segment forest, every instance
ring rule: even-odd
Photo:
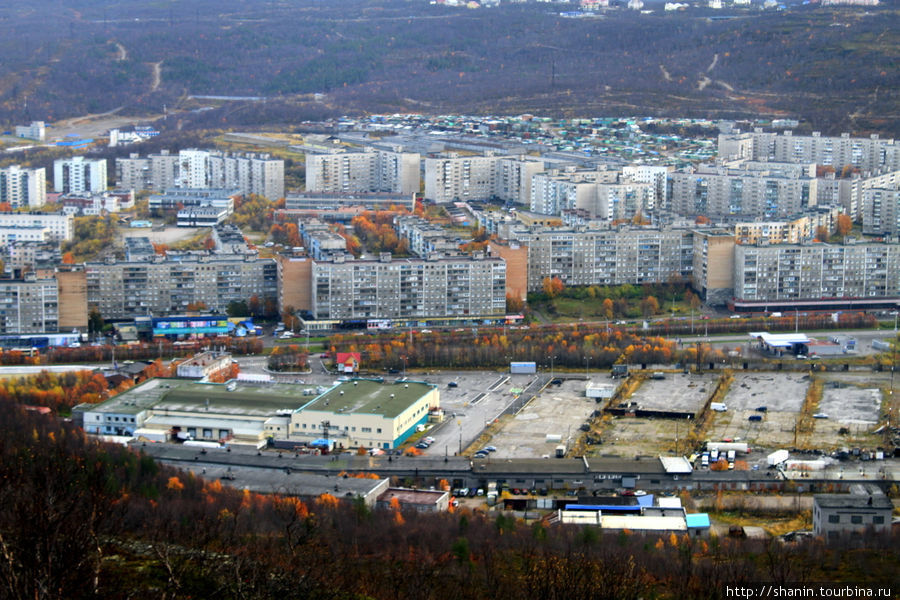
[[[502,5],[488,10],[462,10],[426,3],[392,0],[277,3],[197,0],[188,7],[174,0],[121,2],[12,0],[0,7],[0,123],[10,125],[36,119],[51,121],[89,113],[162,114],[164,105],[173,117],[157,124],[165,129],[239,127],[243,125],[287,124],[348,114],[387,112],[514,114],[526,112],[568,117],[622,114],[715,117],[796,117],[827,133],[875,131],[898,135],[896,48],[900,47],[897,7],[853,7],[794,6],[786,12],[745,10],[717,19],[707,10],[643,15],[620,9],[595,18],[569,19],[540,3]],[[196,95],[260,97],[266,101],[233,101],[210,110],[196,110],[210,101],[190,99]]]
[[[895,536],[866,538],[864,545],[810,540],[794,544],[726,538],[699,539],[683,535],[645,536],[626,531],[609,537],[594,529],[518,520],[509,513],[486,513],[464,509],[448,513],[409,513],[395,505],[381,510],[326,494],[306,499],[242,491],[155,463],[151,458],[120,446],[97,444],[72,424],[24,410],[21,406],[2,398],[0,406],[0,584],[4,598],[27,600],[95,598],[193,598],[246,599],[297,598],[338,600],[536,598],[544,600],[669,598],[686,600],[725,598],[725,584],[843,581],[898,587],[899,540]]]

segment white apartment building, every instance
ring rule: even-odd
[[[45,123],[42,121],[34,121],[26,126],[15,126],[15,135],[17,138],[30,139],[40,141],[45,141],[46,132]]]
[[[33,169],[23,168],[17,165],[12,165],[6,168],[0,169],[0,203],[9,203],[13,209],[26,208],[38,208],[46,204],[46,174],[44,168],[37,168]]]
[[[93,192],[100,192],[107,189],[107,164],[105,159],[87,159],[82,156],[76,156],[66,159],[59,159],[54,161],[54,190],[62,194]]]
[[[419,191],[420,181],[420,159],[418,153],[393,152],[366,147],[363,151],[332,154],[306,154],[306,191],[316,193],[347,194],[373,192],[384,192],[411,195]]]
[[[874,235],[895,235],[900,232],[900,208],[897,203],[900,199],[900,170],[894,170],[870,177],[853,179],[851,196],[859,212],[863,225],[863,233]]]
[[[73,216],[62,213],[51,213],[32,212],[28,213],[0,213],[0,228],[20,229],[48,229],[47,241],[61,242],[71,240],[73,235]]]
[[[433,256],[426,259],[393,259],[385,252],[378,260],[349,260],[338,256],[329,261],[315,261],[312,266],[312,312],[316,319],[394,318],[461,316],[484,316],[504,314],[506,309],[506,265],[503,259],[476,254],[472,256],[444,257]]]
[[[812,163],[832,166],[839,170],[848,165],[867,171],[900,170],[900,146],[892,139],[880,139],[876,134],[866,138],[851,138],[847,132],[838,136],[823,136],[817,131],[808,136],[795,136],[789,130],[779,135],[758,129],[753,132],[720,134],[718,142],[718,155],[722,158],[750,158],[754,160],[799,163]]]

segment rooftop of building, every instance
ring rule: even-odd
[[[390,488],[378,497],[378,502],[389,502],[395,498],[402,504],[422,504],[431,505],[435,504],[449,494],[445,491],[409,489],[407,488]]]
[[[211,416],[221,414],[255,417],[269,417],[281,411],[296,410],[303,402],[301,389],[296,386],[272,384],[263,385],[237,382],[227,384],[210,384],[171,378],[156,378],[147,381],[102,403],[85,408],[95,412],[123,414],[136,414],[149,409],[200,413]]]
[[[814,503],[822,508],[835,509],[868,509],[893,510],[893,505],[889,497],[883,494],[818,494],[814,496]]]
[[[432,384],[412,381],[398,382],[387,384],[373,380],[361,379],[354,380],[340,383],[317,397],[302,407],[301,411],[319,411],[346,414],[373,414],[391,418],[396,417],[436,387]]]

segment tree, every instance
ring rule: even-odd
[[[602,307],[601,311],[604,318],[608,320],[613,318],[614,312],[614,304],[611,298],[605,298],[602,303]]]
[[[510,294],[507,294],[506,299],[506,309],[508,314],[516,314],[521,313],[524,308],[524,302],[522,299]]]
[[[815,240],[819,242],[827,242],[829,237],[829,232],[826,226],[818,226],[816,229]]]
[[[641,310],[644,317],[648,317],[655,314],[659,312],[659,303],[657,299],[653,296],[646,296],[641,302]]]
[[[553,298],[559,295],[564,290],[565,286],[561,279],[554,277],[544,277],[542,284],[542,290],[549,298]]]
[[[226,314],[230,317],[248,317],[250,313],[247,303],[241,300],[242,301],[230,301],[226,308]]]
[[[836,232],[842,237],[847,235],[851,232],[853,224],[852,220],[849,215],[842,214],[837,216],[836,223]]]

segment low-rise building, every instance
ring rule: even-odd
[[[890,499],[882,493],[870,494],[852,493],[848,494],[818,494],[814,496],[813,517],[814,535],[832,539],[847,534],[861,534],[870,528],[877,533],[889,533],[891,528],[893,505]]]
[[[207,351],[198,354],[178,364],[176,368],[176,373],[178,377],[194,379],[204,379],[226,371],[231,367],[233,360],[230,353],[213,351]]]
[[[363,379],[356,379],[346,382],[341,382],[290,414],[290,439],[307,440],[326,438],[334,440],[344,447],[374,447],[388,449],[395,448],[411,436],[418,426],[426,422],[430,411],[439,407],[440,403],[439,391],[435,385],[421,382],[409,381],[386,384],[379,381]]]

